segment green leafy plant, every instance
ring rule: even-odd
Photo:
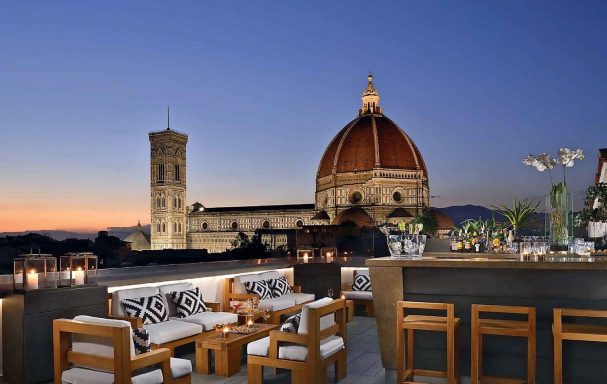
[[[422,232],[432,237],[436,235],[436,233],[438,226],[436,219],[430,210],[425,210],[415,216],[411,224],[423,224]]]
[[[584,226],[591,222],[602,222],[607,221],[607,183],[597,183],[599,184],[589,186],[587,190],[583,208],[579,215],[579,220],[576,220],[576,227]]]
[[[536,212],[539,206],[539,202],[526,199],[518,201],[514,199],[511,207],[503,205],[501,206],[492,206],[496,212],[507,219],[515,232],[520,228],[525,226]]]

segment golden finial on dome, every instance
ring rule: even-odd
[[[360,111],[359,110],[359,115],[368,114],[381,114],[381,109],[379,106],[379,95],[373,84],[373,75],[369,72],[368,79],[368,83],[367,87],[363,93],[362,98],[362,107]]]

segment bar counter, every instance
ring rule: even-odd
[[[553,346],[551,328],[554,308],[607,309],[607,256],[581,257],[573,255],[548,255],[544,257],[524,257],[507,254],[469,254],[428,252],[419,260],[394,259],[387,257],[367,260],[373,288],[374,303],[383,365],[389,369],[396,369],[396,302],[400,300],[453,303],[457,317],[461,318],[458,352],[460,360],[460,377],[470,377],[470,313],[472,304],[514,305],[535,307],[537,311],[537,383],[553,383]],[[565,342],[563,355],[564,381],[575,383],[594,383],[599,377],[607,383],[607,343]],[[526,341],[522,338],[490,336],[484,344],[483,370],[485,375],[524,378],[526,374]],[[445,335],[424,332],[415,338],[415,368],[441,370],[445,368]]]

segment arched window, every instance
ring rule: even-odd
[[[156,232],[160,233],[161,231],[161,225],[160,223],[156,223]]]
[[[180,166],[176,164],[175,166],[174,164],[174,169],[175,181],[179,182],[180,180]]]
[[[161,200],[160,196],[157,196],[156,199],[156,208],[160,208],[161,206]]]
[[[166,200],[165,196],[162,196],[161,199],[161,207],[164,208],[166,207]]]
[[[178,198],[176,195],[173,200],[173,206],[174,208],[178,208]]]
[[[177,233],[177,224],[175,221],[173,224],[173,233]]]
[[[163,182],[165,179],[165,169],[164,164],[158,164],[157,169],[157,174],[158,180],[159,182]]]
[[[162,222],[162,229],[161,227],[162,231],[161,231],[162,233],[166,232],[166,226],[165,222]]]

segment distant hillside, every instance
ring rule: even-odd
[[[31,233],[49,236],[54,239],[60,241],[67,239],[83,239],[94,240],[98,234],[97,232],[76,232],[61,230],[26,230],[28,231],[14,232],[0,232],[0,237],[26,235]],[[122,239],[137,229],[136,225],[131,227],[108,227],[107,230],[110,236],[115,236]],[[150,225],[146,225],[142,227],[143,232],[149,235],[150,231]]]
[[[490,219],[494,216],[494,211],[488,208],[482,206],[472,205],[465,205],[461,206],[452,206],[440,208],[435,208],[435,209],[448,215],[451,217],[455,225],[458,225],[464,221],[468,219],[478,219],[479,217],[485,220]],[[502,218],[500,215],[495,215],[495,217],[498,221]]]

